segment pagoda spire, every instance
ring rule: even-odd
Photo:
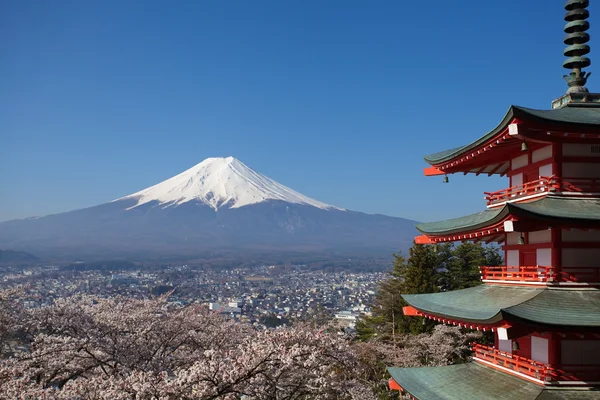
[[[590,46],[586,44],[590,39],[590,35],[586,32],[590,26],[588,21],[589,13],[587,9],[589,5],[589,0],[568,0],[565,8],[567,11],[565,17],[566,24],[564,30],[567,35],[563,41],[567,46],[563,53],[568,58],[563,62],[563,67],[571,70],[570,74],[562,76],[567,81],[569,88],[567,93],[586,93],[589,91],[585,86],[587,79],[591,73],[582,71],[582,69],[591,65],[590,59],[584,56],[590,52]]]

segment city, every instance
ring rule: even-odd
[[[256,326],[264,325],[271,327],[291,321],[309,321],[318,319],[321,323],[336,319],[342,327],[353,328],[358,317],[370,313],[369,307],[378,284],[386,275],[381,272],[326,272],[322,270],[311,270],[309,266],[298,265],[282,266],[268,266],[221,269],[187,265],[167,266],[155,268],[141,267],[124,270],[72,270],[77,264],[68,266],[41,266],[22,269],[9,266],[0,268],[0,289],[21,285],[26,287],[25,307],[34,308],[50,305],[56,299],[82,294],[104,297],[123,296],[140,299],[168,294],[168,301],[184,305],[195,303],[204,304],[212,310]]]

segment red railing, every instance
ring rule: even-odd
[[[488,362],[545,382],[555,382],[559,381],[578,382],[596,382],[600,381],[600,365],[564,365],[552,366],[520,356],[500,351],[494,348],[478,344],[474,344],[472,348],[474,353],[474,357]]]
[[[482,280],[495,280],[504,281],[527,282],[551,282],[554,278],[554,271],[553,267],[537,266],[480,266],[480,272],[482,276]]]
[[[483,280],[489,280],[515,282],[531,282],[552,283],[556,282],[565,283],[600,283],[600,267],[577,267],[569,268],[565,271],[556,271],[555,267],[547,266],[480,266],[480,272]]]
[[[550,380],[552,376],[549,374],[548,365],[520,356],[502,352],[494,348],[478,344],[473,345],[474,357],[511,370],[521,373],[539,380],[546,381]]]
[[[575,381],[596,382],[600,382],[600,365],[561,365],[554,368],[549,368],[549,375],[552,381]]]
[[[511,187],[494,192],[484,192],[486,201],[488,205],[510,201],[518,198],[540,194],[548,193],[550,189],[548,178],[542,178],[537,180],[528,182],[524,184]]]
[[[560,185],[557,191],[564,192],[569,192],[592,193],[596,193],[600,192],[600,179],[584,178],[571,178],[565,177],[561,179],[554,177]]]
[[[551,193],[600,193],[600,179],[586,178],[561,178],[554,176],[548,177],[540,177],[540,179],[494,192],[484,192],[487,205],[497,204],[519,199],[520,198]]]

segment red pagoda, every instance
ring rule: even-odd
[[[480,266],[482,285],[450,292],[402,296],[409,305],[403,309],[405,315],[425,317],[439,322],[494,333],[494,346],[474,345],[472,362],[444,367],[410,368],[389,368],[391,389],[401,391],[410,398],[422,400],[451,399],[544,399],[600,399],[600,94],[589,93],[585,86],[589,73],[583,71],[589,64],[588,0],[569,0],[566,5],[565,67],[571,71],[565,78],[569,86],[567,94],[554,101],[551,110],[537,110],[512,106],[500,124],[490,132],[464,146],[424,157],[431,166],[425,169],[425,176],[444,175],[455,173],[508,176],[510,188],[485,193],[486,211],[455,219],[418,225],[421,235],[414,240],[420,244],[466,241],[496,242],[503,244],[506,265],[497,267]]]

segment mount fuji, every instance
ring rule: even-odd
[[[392,252],[408,249],[415,234],[414,221],[389,216],[365,214],[329,205],[301,194],[255,171],[233,157],[221,158],[209,158],[181,173],[156,185],[98,206],[48,216],[0,222],[0,247],[29,252],[48,258],[92,258],[135,257],[139,259],[215,257],[221,254],[256,257],[261,254],[275,254],[361,256],[389,256]]]

